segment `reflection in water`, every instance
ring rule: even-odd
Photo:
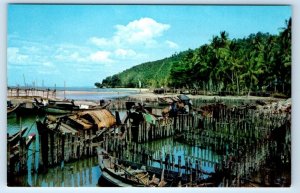
[[[286,182],[278,182],[278,186],[289,186],[290,179],[283,179],[284,176],[290,177],[290,128],[283,134],[284,129],[275,129],[268,139],[261,143],[256,142],[260,137],[260,133],[266,130],[263,126],[259,133],[255,132],[250,132],[240,133],[238,129],[234,130],[228,130],[225,126],[218,125],[218,127],[204,129],[196,133],[185,133],[188,139],[195,142],[189,145],[174,141],[172,137],[158,140],[142,144],[137,144],[133,143],[127,144],[125,148],[121,150],[121,157],[125,158],[130,161],[139,163],[143,163],[142,151],[146,150],[148,154],[151,154],[154,160],[165,160],[167,154],[174,156],[174,163],[178,164],[180,155],[181,159],[181,165],[185,165],[186,157],[194,164],[196,160],[201,161],[201,168],[208,172],[214,172],[214,164],[223,164],[223,156],[230,154],[236,157],[238,162],[233,171],[233,175],[243,177],[243,180],[250,179],[251,181],[257,181],[266,186],[274,185],[275,178]],[[50,168],[46,174],[37,174],[39,161],[39,136],[36,134],[36,141],[30,145],[28,153],[28,171],[26,175],[16,175],[8,178],[8,186],[15,186],[54,187],[74,187],[99,186],[104,187],[113,185],[101,178],[101,172],[98,163],[97,157],[89,158],[71,163],[62,164],[60,167]],[[21,117],[9,117],[7,121],[7,132],[11,135],[19,131],[21,126],[27,126],[28,130],[23,136],[27,136],[33,133],[37,134],[35,121],[37,117],[33,116]],[[161,166],[159,162],[154,161],[150,165],[165,168],[164,164]],[[120,113],[121,118],[126,115],[124,111]],[[251,128],[250,125],[245,124],[245,128]],[[238,136],[233,139],[232,136]]]
[[[28,172],[29,174],[31,170],[36,171],[38,170],[39,156],[39,137],[36,126],[35,121],[35,120],[39,118],[38,116],[30,116],[32,115],[25,116],[27,115],[18,116],[14,116],[8,117],[7,122],[7,132],[10,136],[20,131],[20,128],[27,128],[27,130],[24,134],[23,137],[29,138],[27,137],[30,135],[35,134],[35,139],[30,145],[28,149],[28,157],[27,164]],[[19,167],[18,165],[15,169],[18,171]],[[8,176],[8,181],[10,181],[10,179]],[[7,183],[10,185],[10,182]]]
[[[100,171],[96,157],[89,158],[72,163],[62,164],[61,167],[50,168],[46,174],[37,174],[39,161],[39,138],[35,122],[38,117],[32,116],[14,116],[7,119],[7,133],[11,135],[18,132],[20,129],[20,127],[27,127],[28,131],[24,135],[25,137],[35,132],[36,136],[36,139],[29,147],[27,165],[28,170],[27,174],[23,175],[15,175],[11,177],[8,177],[8,186],[23,186],[46,187],[74,187],[93,186],[97,186],[100,175]]]
[[[22,176],[16,176],[16,182],[22,186],[45,187],[94,187],[98,185],[98,180],[101,175],[100,169],[99,169],[97,157],[93,157],[71,163],[65,164],[64,167],[60,167],[50,168],[46,174],[39,174],[30,172],[26,175]]]
[[[161,160],[159,159],[165,160],[167,155],[174,157],[174,163],[177,164],[179,163],[179,157],[181,157],[181,165],[185,165],[186,158],[194,163],[195,163],[195,159],[196,160],[200,161],[202,169],[207,172],[214,172],[214,164],[219,162],[221,156],[217,154],[208,148],[203,149],[174,141],[173,137],[157,140],[143,144],[134,144],[124,152],[125,156],[120,157],[125,157],[130,161],[138,163],[142,163],[142,153],[145,149],[146,152],[151,152],[152,156],[154,160]],[[160,162],[151,162],[151,166],[164,168],[164,165],[160,166]],[[178,171],[175,168],[170,170]]]

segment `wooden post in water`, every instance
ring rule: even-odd
[[[50,160],[51,158],[50,165],[53,166],[54,166],[55,156],[55,152],[56,154],[55,149],[55,133],[51,133],[50,138],[50,153],[51,155]]]
[[[114,146],[113,144],[114,150],[115,152],[117,149],[117,136],[118,138],[117,132],[117,128],[115,125],[114,130],[114,137],[113,142]],[[118,130],[118,132],[119,132],[119,131]]]
[[[8,173],[13,173],[14,171],[14,167],[12,163],[11,162],[10,156],[11,150],[11,143],[7,142],[7,169]],[[9,138],[9,134],[7,132],[7,139]]]
[[[89,132],[90,130],[89,135],[89,154],[90,156],[93,155],[93,150],[92,143],[93,145],[92,140],[92,131],[90,128]]]
[[[138,142],[141,142],[141,124],[139,124],[138,129]]]
[[[109,151],[108,147],[109,141],[109,134],[106,134],[105,141],[105,149],[107,153]]]
[[[69,156],[71,147],[70,144],[70,134],[65,133],[67,134],[65,134],[64,145],[64,149],[63,160],[66,162],[70,161],[69,160]]]
[[[25,137],[21,137],[20,140],[20,145],[19,143],[20,147],[20,172],[23,173],[26,171],[27,167],[27,158],[26,143],[26,139]]]
[[[35,137],[32,144],[32,151],[31,149],[32,153],[32,163],[33,167],[32,165],[32,171],[37,172],[36,163],[35,159],[36,161],[36,135]]]
[[[84,141],[83,146],[83,155],[86,156],[87,154],[87,150],[88,146],[87,139],[88,133],[87,135],[87,130],[84,130],[83,141]]]
[[[73,136],[72,137],[72,158],[73,160],[76,159],[77,155],[77,135]]]
[[[142,140],[140,141],[145,142],[145,122],[147,121],[143,121],[141,124],[142,134]]]
[[[69,135],[68,136],[68,143],[67,147],[68,151],[67,158],[68,161],[72,159],[73,155],[75,154],[74,151],[75,153],[74,146],[74,136],[75,135],[71,134]]]
[[[60,159],[60,163],[65,161],[65,147],[66,135],[67,134],[63,133],[61,135],[61,152],[60,156],[61,154]]]
[[[66,88],[66,81],[64,81],[64,99],[66,99],[66,92],[65,94]]]

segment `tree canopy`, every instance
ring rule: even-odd
[[[229,39],[229,34],[225,31],[221,31],[219,35],[213,36],[209,44],[205,44],[194,50],[190,49],[186,51],[174,54],[171,57],[156,61],[144,63],[133,67],[118,74],[105,78],[101,83],[94,83],[98,87],[104,86],[107,87],[138,87],[138,81],[141,80],[143,87],[161,87],[186,88],[195,88],[212,92],[221,92],[226,91],[237,95],[248,93],[255,91],[268,91],[281,92],[287,95],[291,96],[291,18],[286,21],[286,26],[280,30],[278,35],[274,35],[267,33],[261,33],[251,34],[247,37],[240,39]]]

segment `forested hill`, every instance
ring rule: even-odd
[[[135,66],[120,73],[106,78],[102,82],[102,84],[97,83],[94,85],[101,87],[101,86],[108,87],[125,87],[130,88],[139,86],[139,81],[141,81],[143,87],[159,87],[168,85],[168,83],[170,76],[171,69],[174,63],[178,63],[186,52],[180,52],[182,53],[172,55],[171,57],[155,61],[143,63]]]
[[[154,87],[191,88],[215,92],[225,91],[237,94],[253,91],[266,91],[281,92],[287,95],[291,94],[291,19],[288,19],[284,28],[280,29],[277,35],[273,35],[259,32],[255,34],[251,34],[243,39],[229,39],[229,34],[224,31],[217,36],[213,36],[211,42],[193,50],[189,50],[175,54],[168,58],[151,62],[144,63],[133,67],[118,74],[106,78],[100,83],[94,83],[99,87],[138,87],[139,79],[142,83],[142,87]]]

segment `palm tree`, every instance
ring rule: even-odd
[[[279,38],[281,49],[281,55],[280,53],[281,58],[282,72],[280,79],[281,79],[282,87],[282,91],[285,92],[285,84],[288,88],[288,92],[290,95],[291,87],[291,42],[292,35],[291,31],[292,25],[292,20],[290,17],[289,20],[286,20],[286,26],[281,33],[280,32]]]
[[[258,50],[254,50],[247,54],[245,54],[244,63],[244,67],[245,71],[244,72],[240,77],[241,79],[245,79],[245,81],[248,86],[248,94],[249,96],[253,88],[253,85],[257,85],[257,84],[259,81],[258,77],[263,73],[263,67],[262,69],[263,63],[261,59],[261,55]]]

